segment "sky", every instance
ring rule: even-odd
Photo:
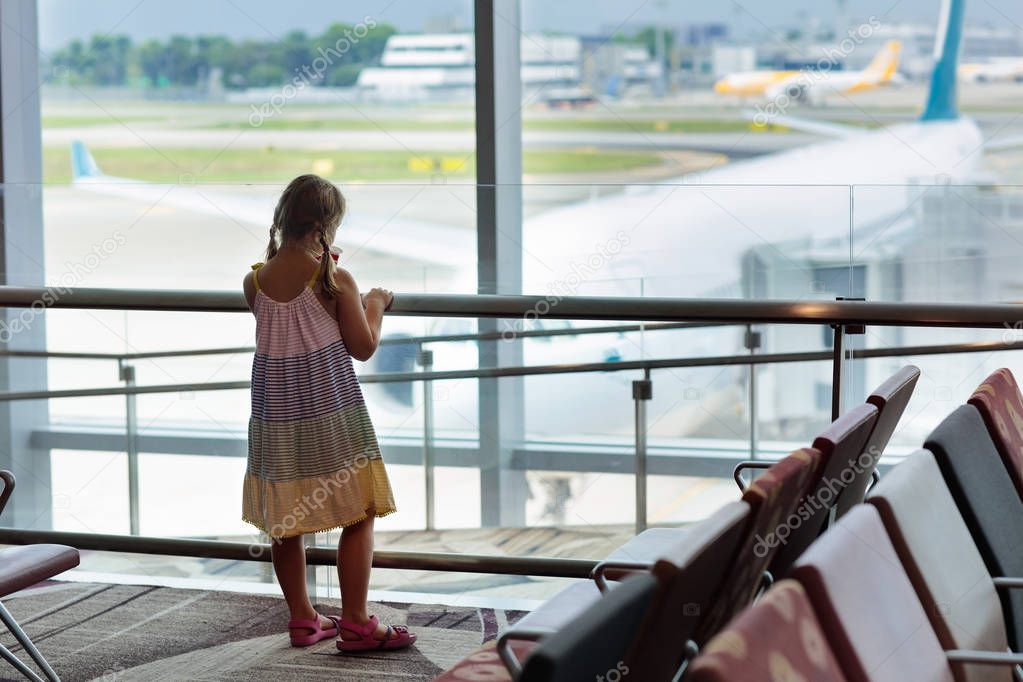
[[[174,35],[222,34],[234,38],[269,38],[297,28],[315,34],[334,21],[359,22],[365,17],[392,24],[405,31],[431,30],[453,19],[462,28],[471,28],[472,0],[165,0],[39,0],[40,45],[43,49],[61,47],[74,38],[86,38],[97,33],[125,33],[137,39]],[[687,0],[521,0],[521,28],[530,31],[559,31],[583,34],[601,33],[623,24],[641,25],[663,20],[670,24],[718,21],[734,25],[740,35],[766,27],[776,28],[782,25],[807,25],[815,19],[827,26],[835,24],[835,0],[727,0],[717,3]],[[873,15],[890,22],[935,23],[940,0],[848,0],[850,18],[857,24]],[[1023,2],[1019,0],[971,0],[966,7],[968,23],[998,26],[1014,26],[1023,32]],[[509,0],[495,0],[499,7]]]

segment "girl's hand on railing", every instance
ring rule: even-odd
[[[373,288],[369,293],[362,295],[364,309],[367,308],[371,302],[378,302],[383,310],[387,310],[393,301],[393,292],[383,288]]]

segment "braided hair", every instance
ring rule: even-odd
[[[330,253],[330,246],[327,240],[327,233],[339,224],[346,211],[346,200],[338,188],[332,183],[316,175],[306,174],[292,180],[281,195],[274,212],[266,255],[267,262],[274,257],[283,243],[300,241],[315,233],[322,248],[318,277],[322,293],[332,299],[340,293],[333,276],[335,265]]]

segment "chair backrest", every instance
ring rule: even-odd
[[[794,580],[783,580],[770,589],[754,606],[742,613],[724,630],[714,637],[691,665],[684,679],[688,682],[734,682],[738,680],[802,680],[809,682],[847,682],[827,642],[824,634],[801,585]]]
[[[1023,503],[1008,475],[977,408],[972,405],[962,405],[945,418],[926,440],[925,447],[933,453],[948,487],[991,575],[997,577],[1023,577]],[[1023,642],[1023,632],[1013,625],[1023,619],[1023,590],[1002,590],[1000,595],[1009,628],[1008,635],[1010,646],[1016,651]]]
[[[841,416],[814,440],[813,447],[821,453],[821,461],[808,493],[800,506],[801,523],[793,529],[788,541],[777,553],[770,564],[770,571],[777,579],[786,576],[792,565],[811,543],[818,537],[825,527],[838,496],[854,476],[869,435],[876,422],[878,411],[874,405],[860,404]]]
[[[990,575],[948,488],[932,453],[926,450],[918,450],[891,470],[871,493],[868,502],[877,508],[890,539],[943,648],[995,651],[1007,651],[1008,643],[1001,602]],[[963,666],[957,663],[952,667],[956,679],[969,682],[1000,680],[1011,682],[1012,676],[1010,669],[990,666]]]
[[[797,507],[809,488],[814,474],[820,467],[820,453],[811,447],[795,451],[769,468],[748,487],[741,499],[751,507],[751,520],[748,534],[740,546],[733,563],[725,569],[727,574],[706,618],[701,620],[693,639],[702,646],[753,599],[762,581],[762,576],[772,559],[790,538],[793,528],[798,528],[800,520],[796,513]]]
[[[967,402],[978,409],[1019,494],[1023,497],[1023,398],[1012,372],[1005,367],[994,372],[981,383]]]
[[[686,644],[708,612],[727,574],[734,566],[738,548],[749,532],[750,506],[747,502],[739,501],[724,505],[708,518],[688,529],[682,539],[665,549],[663,557],[655,563],[652,572],[663,587],[646,615],[625,661],[634,679],[671,679],[682,664]]]
[[[876,509],[871,505],[859,505],[818,539],[795,565],[792,575],[803,586],[842,670],[850,682],[902,682],[906,680],[926,680],[930,682],[951,682],[953,678],[942,648],[889,539]]]
[[[862,453],[868,456],[860,459],[857,466],[852,468],[853,474],[852,479],[839,494],[835,506],[835,517],[840,518],[854,506],[862,502],[878,462],[889,442],[910,400],[920,375],[920,369],[909,364],[891,376],[875,389],[868,397],[866,402],[878,408],[877,419],[864,447]]]
[[[0,515],[2,513],[12,493],[13,493],[16,481],[13,473],[7,470],[0,470],[0,480],[3,486],[0,490]]]
[[[542,640],[532,651],[524,663],[521,679],[538,682],[598,679],[616,673],[621,677],[628,676],[624,666],[625,654],[658,590],[658,580],[650,573],[640,573],[625,577],[617,588],[609,591],[569,625]]]

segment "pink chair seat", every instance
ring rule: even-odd
[[[80,561],[78,551],[70,547],[52,544],[40,544],[15,547],[0,550],[0,597],[6,596],[78,566]]]

